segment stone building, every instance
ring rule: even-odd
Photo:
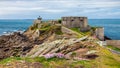
[[[72,28],[77,27],[84,31],[88,30],[89,29],[88,24],[88,22],[87,17],[62,17],[62,25],[66,26],[64,27]]]
[[[120,40],[106,40],[107,45],[110,45],[115,47],[120,48]]]
[[[95,31],[95,34],[98,39],[102,41],[104,41],[104,28],[102,27],[97,27]]]
[[[42,23],[42,18],[39,16],[35,21],[34,19],[34,24],[38,23]]]
[[[38,24],[36,25],[38,26],[36,27],[41,28],[42,18],[40,16],[35,20],[34,21],[34,25]]]

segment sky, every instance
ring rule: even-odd
[[[45,19],[58,19],[62,17],[63,16],[85,16],[89,18],[90,19],[120,19],[120,0],[0,0],[0,19],[34,19],[38,17],[39,16],[40,16]]]

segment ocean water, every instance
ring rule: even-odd
[[[0,20],[0,35],[1,35],[12,32],[21,31],[25,31],[28,27],[32,25],[33,21],[32,19],[19,20],[15,19],[17,20],[10,19],[12,20],[8,20],[4,19],[6,20]]]
[[[104,27],[105,31],[105,35],[110,38],[116,40],[120,40],[120,19],[91,19],[88,21],[91,26],[100,26]]]
[[[91,26],[100,26],[104,27],[105,31],[105,35],[111,38],[112,39],[116,40],[120,40],[120,19],[89,19],[88,22]],[[23,31],[27,29],[28,27],[32,25],[34,20],[30,19],[24,19],[22,20],[0,20],[0,35],[2,35],[8,32],[14,32],[20,30],[21,31],[22,30]]]

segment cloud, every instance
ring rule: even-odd
[[[0,18],[7,17],[9,18],[8,15],[13,15],[14,17],[19,16],[21,16],[21,14],[26,15],[31,16],[31,19],[33,14],[33,16],[38,14],[38,15],[42,14],[41,15],[45,14],[46,17],[49,16],[57,17],[65,15],[78,15],[89,16],[91,18],[97,18],[94,16],[101,16],[98,18],[104,18],[102,17],[107,16],[109,18],[112,14],[113,18],[117,16],[118,18],[118,14],[120,17],[119,11],[120,13],[120,4],[119,6],[120,2],[119,0],[98,0],[100,1],[96,0],[0,0]],[[110,14],[105,14],[108,12]]]

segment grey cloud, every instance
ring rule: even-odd
[[[98,0],[100,1],[96,0],[0,0],[0,17],[9,15],[24,14],[28,15],[31,14],[35,15],[40,14],[44,14],[48,15],[48,16],[52,14],[55,18],[56,16],[69,15],[79,15],[92,16],[92,15],[94,16],[95,14],[99,16],[107,12],[109,12],[108,16],[113,13],[115,14],[113,15],[117,15],[120,10],[118,10],[120,6],[120,1],[118,0]],[[112,11],[115,10],[117,11]]]

